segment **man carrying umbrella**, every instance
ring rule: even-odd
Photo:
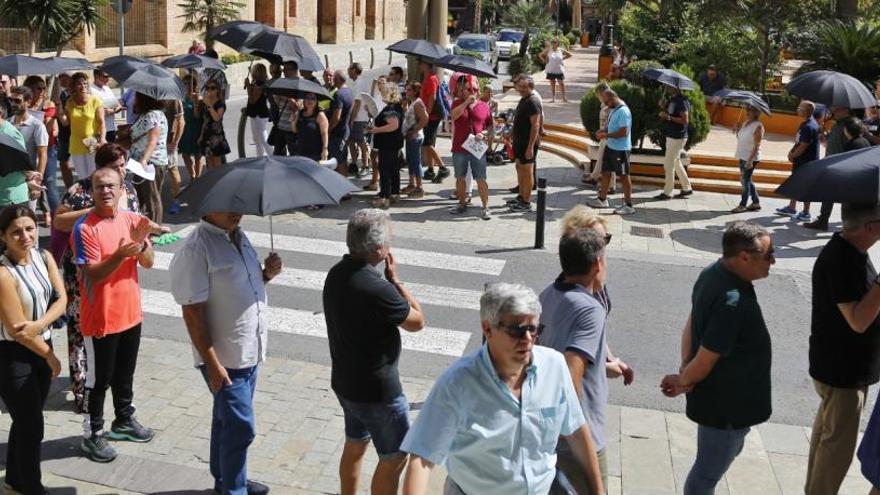
[[[844,131],[846,119],[850,117],[850,109],[839,106],[831,106],[830,109],[835,124],[829,132],[826,144],[826,157],[841,153],[847,151],[846,147],[847,139]],[[834,203],[829,201],[823,201],[819,216],[813,221],[802,224],[804,227],[817,230],[825,231],[828,227],[828,222],[833,209]]]
[[[676,175],[680,181],[681,191],[676,197],[685,198],[693,193],[687,173],[681,161],[681,153],[687,141],[688,136],[689,114],[690,105],[688,99],[684,96],[679,88],[669,86],[668,90],[670,95],[666,108],[658,114],[662,120],[666,122],[664,131],[665,137],[665,149],[664,166],[665,180],[663,192],[656,196],[655,199],[664,200],[671,199],[674,188],[674,180]]]
[[[210,457],[210,471],[215,481],[216,493],[253,495],[268,493],[268,487],[247,479],[247,449],[255,437],[255,421],[253,400],[259,364],[266,359],[268,322],[266,318],[267,298],[265,284],[281,272],[282,262],[277,253],[271,253],[261,265],[256,252],[239,225],[242,215],[230,212],[207,213],[171,260],[170,270],[175,301],[182,306],[183,317],[193,345],[195,365],[199,368],[213,396],[213,406]],[[223,270],[211,269],[223,265]]]

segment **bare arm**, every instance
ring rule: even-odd
[[[584,424],[571,435],[564,437],[587,478],[587,483],[591,488],[590,493],[600,494],[605,493],[603,485],[602,478],[595,446],[593,442],[591,433],[588,426]]]
[[[577,396],[580,401],[583,397],[583,389],[582,378],[588,366],[588,361],[582,354],[572,351],[566,351],[564,354],[565,359],[568,366],[573,385]]]
[[[403,490],[403,495],[422,495],[426,492],[431,472],[434,466],[431,462],[413,454],[410,459],[404,479]]]
[[[763,138],[764,134],[764,129],[763,125],[758,125],[754,132],[753,136],[755,144],[749,157],[749,161],[755,161],[759,153]]]
[[[395,117],[391,117],[385,125],[379,127],[375,127],[371,129],[371,133],[376,134],[393,132],[398,130],[400,126],[400,121]]]
[[[350,125],[355,122],[355,117],[359,111],[361,106],[361,101],[360,99],[356,99],[353,104],[349,119],[349,125]]]
[[[411,332],[421,331],[425,326],[425,319],[420,305],[402,283],[398,277],[393,255],[389,252],[385,260],[386,263],[385,274],[386,279],[395,287],[400,294],[410,305],[410,309],[406,318],[399,326],[405,330]]]
[[[37,146],[37,171],[41,176],[44,175],[47,164],[47,160],[48,156],[47,154],[48,150],[47,146]]]
[[[62,205],[58,209],[52,223],[52,226],[59,231],[67,233],[71,232],[77,220],[86,215],[90,212],[90,208],[72,211],[67,209],[67,207]]]
[[[528,145],[527,150],[533,150],[535,145],[537,141],[538,136],[541,130],[541,125],[540,121],[541,117],[540,114],[535,114],[530,117],[530,125],[531,125]]]
[[[328,120],[326,116],[323,112],[319,112],[317,119],[317,123],[320,131],[322,143],[322,150],[325,151],[328,149],[329,143],[329,124]]]
[[[681,342],[681,355],[680,370],[684,368],[691,358],[692,328],[692,316],[690,313],[682,333]]]
[[[329,129],[332,130],[336,128],[339,124],[341,120],[342,108],[336,108],[332,113],[332,115],[329,121]]]
[[[471,98],[466,99],[459,105],[451,109],[451,116],[452,120],[456,120],[461,117],[464,112],[473,101],[473,97],[469,97]]]
[[[137,260],[141,267],[149,269],[153,267],[154,261],[154,252],[152,244],[147,243],[144,248],[137,256]]]
[[[27,321],[24,315],[22,305],[17,292],[16,282],[8,270],[4,269],[0,271],[0,318],[6,331],[18,342],[45,359],[52,355],[52,350],[39,334],[30,336],[20,324]]]
[[[806,152],[809,147],[811,143],[799,143],[789,152],[788,157],[789,161],[792,161],[800,156]]]
[[[720,354],[710,350],[702,346],[700,346],[695,357],[686,365],[680,376],[680,383],[682,387],[688,388],[700,382],[706,378],[720,358]]]
[[[142,164],[145,166],[149,163],[151,158],[157,147],[161,134],[161,129],[158,127],[153,127],[149,132],[148,143],[144,151],[144,154],[141,159]]]
[[[856,302],[838,303],[837,305],[839,310],[853,331],[860,334],[865,333],[870,326],[877,318],[880,313],[880,287],[875,283],[869,291],[860,301]]]
[[[103,105],[99,105],[96,110],[95,114],[95,118],[97,121],[97,135],[98,143],[102,144],[106,142],[106,129],[105,114]]]

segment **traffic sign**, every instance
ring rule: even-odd
[[[113,0],[112,3],[112,7],[115,12],[119,14],[124,14],[128,13],[131,9],[133,0]]]

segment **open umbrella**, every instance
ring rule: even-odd
[[[674,70],[662,68],[650,68],[643,71],[643,77],[650,80],[654,80],[662,84],[676,88],[680,90],[692,90],[696,88],[696,83],[684,75]]]
[[[824,70],[817,70],[800,75],[792,79],[786,87],[786,91],[791,94],[830,106],[842,107],[852,109],[868,108],[876,105],[876,99],[867,86],[857,79],[849,75],[839,72]]]
[[[24,147],[16,140],[4,133],[0,133],[0,176],[5,176],[12,172],[34,170],[34,165],[31,161]]]
[[[170,57],[162,61],[161,65],[168,68],[191,69],[203,69],[207,68],[211,69],[226,70],[226,65],[219,60],[214,58],[196,54],[185,54]]]
[[[768,115],[771,115],[769,104],[756,94],[746,90],[740,90],[723,89],[713,94],[725,100],[736,102],[755,108]]]
[[[311,205],[338,205],[342,197],[360,189],[340,175],[305,157],[266,156],[240,159],[206,172],[178,195],[178,201],[188,203],[198,216],[214,212],[231,212],[263,216],[270,215],[270,228],[272,215]]]
[[[268,82],[264,89],[268,94],[300,99],[306,94],[315,94],[320,99],[328,100],[332,98],[328,91],[320,85],[311,81],[301,78],[280,78]]]
[[[0,74],[5,74],[11,76],[30,75],[35,74],[39,75],[56,73],[55,67],[50,59],[39,58],[25,55],[16,54],[0,57]]]
[[[239,51],[246,41],[263,32],[272,29],[261,23],[252,21],[244,21],[238,20],[225,23],[213,29],[210,34],[212,39],[225,44],[234,50]]]
[[[470,56],[462,55],[446,55],[433,61],[435,66],[481,77],[497,78],[497,75],[489,64],[482,60]]]
[[[785,197],[801,201],[820,201],[850,203],[880,203],[880,145],[835,155],[819,160],[809,162],[794,169],[791,177],[778,187],[776,192]]]
[[[100,67],[102,71],[108,74],[121,84],[135,72],[144,67],[156,64],[148,59],[127,55],[108,57]]]
[[[240,47],[240,51],[264,58],[274,63],[282,63],[286,61],[292,61],[297,63],[300,70],[311,71],[323,71],[324,67],[315,51],[303,37],[285,32],[274,30],[266,30],[249,39]]]
[[[51,61],[55,69],[55,74],[73,70],[92,70],[96,68],[95,65],[91,64],[88,60],[84,58],[62,57],[51,57]]]
[[[425,40],[417,39],[404,39],[385,48],[389,51],[417,57],[433,61],[447,55],[446,49],[439,45]]]
[[[173,72],[166,68],[156,64],[151,64],[138,68],[124,79],[120,79],[114,76],[119,83],[138,92],[151,97],[157,100],[182,100],[187,92],[185,87],[180,79]]]

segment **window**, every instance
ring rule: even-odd
[[[288,17],[293,18],[297,17],[298,12],[297,11],[297,0],[288,0]]]
[[[356,17],[360,17],[362,15],[361,10],[361,0],[354,0],[355,6],[356,11],[355,14]]]

